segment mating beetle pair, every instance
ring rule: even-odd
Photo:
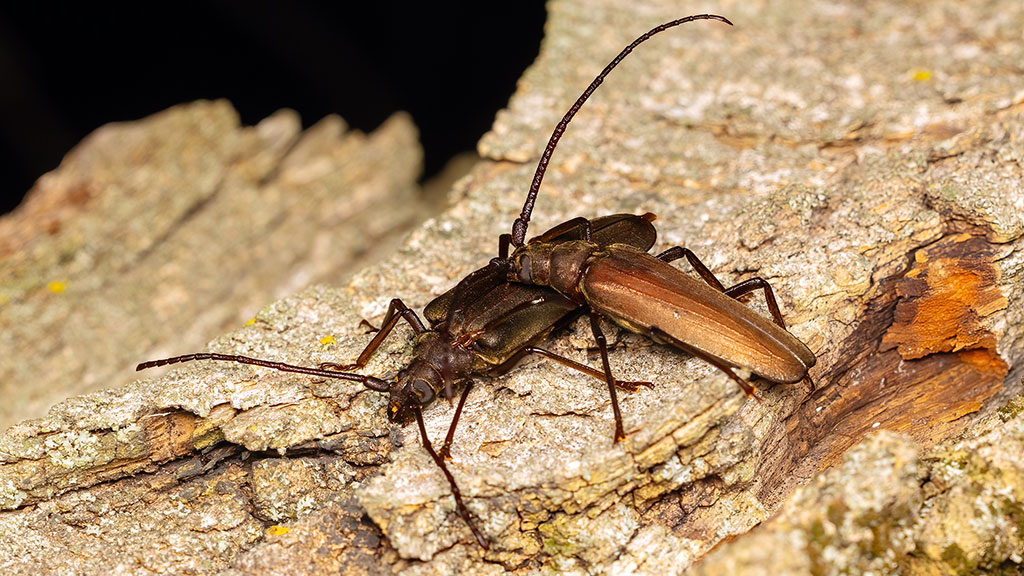
[[[528,354],[541,355],[607,382],[615,420],[614,442],[625,439],[615,388],[631,390],[649,383],[616,381],[609,363],[607,345],[598,320],[603,316],[626,328],[689,352],[722,369],[752,396],[755,390],[730,369],[735,365],[771,381],[785,383],[801,381],[815,362],[814,353],[788,332],[769,283],[757,277],[726,289],[689,249],[676,246],[656,256],[648,253],[656,238],[652,215],[612,215],[589,220],[578,218],[565,222],[526,243],[527,226],[551,155],[571,119],[608,74],[633,48],[663,30],[701,18],[732,24],[721,16],[704,14],[675,20],[650,30],[620,52],[593,81],[558,123],[541,157],[522,212],[513,224],[512,233],[500,236],[498,256],[428,304],[423,311],[430,328],[399,299],[392,300],[381,327],[354,363],[304,367],[235,355],[201,353],[141,363],[137,369],[201,359],[241,362],[285,371],[358,382],[373,390],[389,393],[388,416],[394,422],[416,420],[424,446],[447,479],[459,513],[483,548],[488,548],[487,539],[476,525],[446,464],[457,425],[475,375],[502,375]],[[602,369],[595,369],[536,346],[540,340],[586,313],[600,352]],[[415,332],[413,360],[391,381],[350,371],[364,366],[402,318]],[[442,394],[451,402],[457,386],[463,386],[449,430],[439,451],[433,448],[423,422],[422,409]],[[762,317],[737,301],[738,296],[762,289],[773,320]],[[668,263],[685,257],[704,281],[696,280]]]

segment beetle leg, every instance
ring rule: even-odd
[[[660,253],[657,257],[666,262],[670,262],[680,258],[685,257],[692,267],[705,282],[733,298],[738,298],[743,295],[763,288],[766,303],[775,323],[786,330],[786,326],[772,288],[767,281],[759,277],[752,278],[727,288],[722,284],[691,250],[677,246]]]
[[[625,439],[620,408],[618,404],[614,377],[611,371],[608,356],[606,339],[600,327],[598,314],[591,310],[589,316],[592,332],[599,347],[605,376],[607,381],[612,405],[615,424],[615,429],[613,443],[617,443]]]
[[[745,393],[749,396],[760,402],[762,398],[757,394],[757,389],[741,378],[726,364],[720,360],[690,346],[671,336],[656,326],[649,329],[654,336],[697,357],[714,366],[725,373],[738,384]]]
[[[737,298],[742,295],[759,289],[763,289],[766,302],[770,312],[776,324],[786,330],[786,326],[773,291],[769,283],[761,277],[755,277],[742,282],[726,289],[725,293],[733,298]]]
[[[397,324],[399,319],[405,319],[417,335],[427,330],[422,322],[413,310],[408,308],[400,299],[396,298],[391,300],[388,310],[382,322],[381,327],[353,364],[321,363],[319,367],[323,370],[339,371],[343,372],[364,367],[372,356]]]
[[[469,393],[473,386],[472,380],[467,380],[453,417],[443,444],[438,453],[444,460],[451,460],[450,452],[450,448],[453,442],[454,433]]]
[[[371,333],[379,331],[379,328],[373,326],[370,322],[365,319],[361,319],[357,327],[365,326],[367,329],[367,333]]]
[[[488,376],[500,376],[510,371],[521,359],[530,354],[534,354],[548,358],[563,365],[604,381],[606,378],[605,374],[601,371],[543,348],[532,346],[526,346],[518,351],[505,362],[493,368],[488,372]],[[651,382],[643,381],[631,381],[615,380],[615,385],[620,388],[631,393],[635,392],[641,387],[653,388],[654,386]]]
[[[499,235],[499,244],[498,257],[501,259],[507,259],[509,254],[509,249],[511,242],[511,235],[506,233]]]
[[[726,288],[702,262],[697,257],[691,250],[679,246],[675,246],[657,255],[657,258],[667,262],[671,262],[680,258],[685,257],[701,278],[708,284],[722,292],[726,292]]]
[[[420,407],[416,405],[411,406],[419,428],[423,445],[435,463],[441,470],[449,483],[456,505],[457,512],[469,527],[480,546],[487,550],[489,547],[486,539],[476,526],[471,517],[463,501],[462,496],[453,476],[448,469],[443,458],[433,448],[426,431]]]

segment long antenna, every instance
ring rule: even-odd
[[[298,373],[329,378],[358,382],[375,391],[384,392],[389,391],[389,383],[376,377],[324,369],[300,366],[238,355],[214,353],[195,353],[162,359],[143,362],[137,365],[136,372],[149,368],[201,360],[210,360],[230,362],[259,366],[285,372]]]
[[[731,25],[731,21],[722,16],[710,14],[693,15],[665,23],[652,29],[638,38],[622,50],[601,72],[592,82],[569,109],[555,128],[540,159],[529,191],[520,216],[513,222],[511,240],[514,246],[518,247],[524,244],[529,221],[542,181],[554,149],[570,121],[595,90],[600,86],[607,75],[636,47],[658,33],[673,27],[696,20],[716,20]]]

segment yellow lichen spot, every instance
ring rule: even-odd
[[[320,339],[320,343],[325,346],[336,343],[336,342],[333,336],[326,336]]]
[[[912,79],[916,82],[923,82],[927,81],[931,79],[931,72],[927,70],[918,70],[914,72]]]
[[[58,294],[63,293],[66,289],[66,283],[59,281],[52,281],[47,284],[47,289],[54,294]]]
[[[277,525],[272,525],[266,529],[266,534],[270,536],[280,536],[288,533],[291,531],[288,527]]]
[[[256,318],[254,317],[252,318],[251,318],[244,323],[243,326],[247,326],[254,325],[256,321]]]

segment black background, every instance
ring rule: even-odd
[[[439,2],[384,6],[374,3],[281,3],[216,0],[202,3],[182,2],[165,4],[11,3],[0,8],[0,214],[12,209],[40,175],[56,167],[65,153],[87,134],[107,122],[138,119],[180,103],[201,99],[228,98],[239,112],[244,124],[254,124],[282,107],[298,110],[306,127],[330,113],[340,114],[351,126],[370,132],[397,109],[412,112],[425,150],[425,178],[434,174],[455,154],[472,148],[514,91],[516,80],[537,55],[545,13],[542,1],[459,6]]]

